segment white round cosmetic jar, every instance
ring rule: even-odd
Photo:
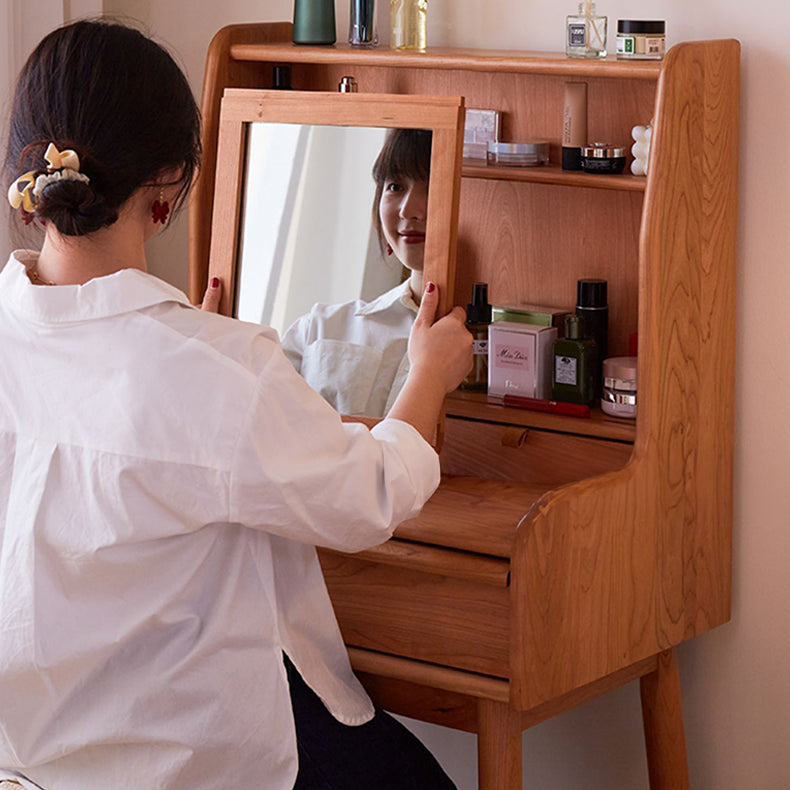
[[[637,356],[628,357],[614,357],[603,360],[603,393],[601,401],[601,409],[610,416],[629,418],[635,418],[637,411]]]

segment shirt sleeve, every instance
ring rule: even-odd
[[[310,544],[354,552],[386,541],[400,522],[415,516],[438,486],[440,475],[437,453],[409,423],[387,419],[371,430],[358,423],[343,423],[338,414],[300,378],[278,348],[257,380],[253,398],[234,452],[230,476],[229,507],[231,521]]]

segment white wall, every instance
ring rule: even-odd
[[[1,0],[0,5],[0,139],[2,143],[1,162],[5,159],[6,126],[10,108],[13,84],[29,53],[46,33],[69,17],[63,0]],[[4,251],[0,259],[0,266],[5,264],[5,251],[9,250],[18,237],[12,234],[12,229],[17,230],[19,225],[17,217],[12,217],[9,212],[3,212],[0,221],[0,250]],[[100,0],[72,0],[78,5],[81,14],[96,13],[100,8]]]
[[[788,156],[790,133],[790,50],[787,45],[790,7],[773,0],[692,0],[598,0],[598,12],[609,15],[610,31],[618,18],[666,18],[669,43],[696,38],[736,37],[742,41],[742,119],[736,428],[734,609],[732,622],[681,647],[680,658],[692,786],[697,790],[786,790],[790,785],[790,672],[790,481],[790,240],[790,201]],[[633,684],[526,731],[524,738],[525,788],[613,790],[647,787],[637,687]],[[436,45],[555,50],[563,47],[564,18],[576,5],[555,0],[429,0],[429,43]],[[206,48],[214,31],[227,23],[291,19],[293,0],[104,0],[105,9],[137,17],[179,53],[198,94]],[[476,787],[474,743],[470,735],[418,724],[417,728],[463,790]],[[152,251],[154,271],[184,288],[187,282],[185,217],[178,231],[162,237]],[[346,36],[348,0],[336,0],[338,34]],[[379,37],[387,42],[387,5],[380,4]]]

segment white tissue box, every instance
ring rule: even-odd
[[[480,159],[487,162],[488,142],[499,142],[499,136],[501,113],[495,110],[468,108],[465,112],[465,118],[463,156],[466,159]]]

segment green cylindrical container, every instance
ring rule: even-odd
[[[295,44],[330,45],[336,42],[334,0],[295,0],[292,39]]]

